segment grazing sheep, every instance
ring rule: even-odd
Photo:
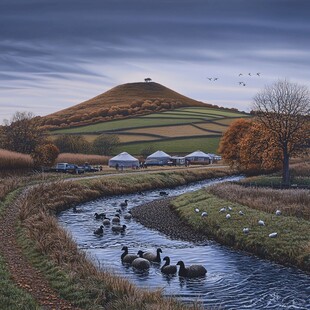
[[[133,254],[129,254],[128,251],[128,247],[126,246],[125,245],[122,249],[122,251],[124,251],[121,256],[121,259],[123,263],[132,264],[133,260],[134,260],[139,257],[137,256],[139,255]]]
[[[278,216],[282,215],[281,214],[281,211],[280,210],[276,210],[275,214]]]
[[[103,234],[103,228],[102,224],[99,228],[94,231],[94,234],[100,236],[104,235]]]
[[[178,261],[177,265],[179,265],[180,266],[178,275],[184,277],[192,278],[196,277],[200,277],[205,276],[205,275],[207,272],[206,268],[201,265],[192,265],[186,268],[183,261]]]
[[[99,220],[104,218],[105,214],[106,213],[98,213],[100,214],[96,213],[94,215],[96,220]]]
[[[224,207],[220,209],[219,212],[223,213],[227,211],[225,207]]]
[[[276,233],[278,232],[274,232],[269,234],[269,238],[276,238],[278,234]]]
[[[202,212],[201,216],[204,217],[206,217],[208,215],[207,212],[203,211],[205,212]]]
[[[248,229],[250,228],[245,227],[244,229],[243,227],[243,232],[244,234],[248,234],[250,230]]]
[[[122,225],[113,225],[112,227],[112,231],[115,232],[124,232],[127,226],[125,225],[120,226]]]
[[[166,262],[165,263],[161,268],[161,272],[165,274],[175,274],[177,271],[177,266],[175,265],[170,265],[170,258],[167,256],[162,259]]]
[[[195,212],[198,213],[201,211],[197,208],[195,208]]]
[[[234,210],[232,208],[232,207],[229,206],[228,209],[230,211]]]
[[[265,222],[263,220],[259,220],[258,223],[259,226],[265,226]]]
[[[243,216],[244,214],[241,210],[237,213],[239,213],[239,215]]]
[[[159,247],[156,251],[156,254],[149,252],[144,252],[143,254],[143,258],[144,258],[152,262],[160,263],[161,262],[160,253],[162,253],[162,251]],[[139,255],[139,252],[138,253]]]
[[[231,217],[230,213],[229,215],[228,213],[226,216],[226,219],[230,219]]]

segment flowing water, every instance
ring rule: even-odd
[[[116,274],[127,279],[140,287],[153,289],[162,288],[165,295],[175,296],[186,303],[194,301],[198,301],[207,307],[213,307],[223,309],[310,309],[310,276],[294,268],[288,268],[247,254],[243,252],[235,251],[211,241],[197,243],[173,240],[155,230],[148,229],[133,220],[121,220],[127,227],[126,232],[122,234],[113,233],[110,228],[104,227],[104,237],[96,237],[92,232],[101,225],[100,221],[94,219],[94,213],[106,212],[108,217],[112,217],[119,208],[120,203],[128,199],[128,210],[135,206],[161,198],[158,190],[144,192],[144,195],[135,194],[110,197],[86,203],[77,207],[82,213],[73,213],[71,209],[63,212],[59,216],[59,223],[68,230],[80,248],[87,252],[95,264]],[[179,260],[183,260],[185,265],[198,264],[204,265],[208,271],[205,278],[187,279],[176,276],[165,276],[160,273],[160,265],[153,264],[148,272],[137,272],[132,267],[123,265],[120,259],[122,253],[121,248],[126,245],[131,253],[136,253],[141,249],[155,252],[157,248],[162,248],[162,257],[169,256],[173,265]],[[172,189],[164,189],[170,196],[179,195],[183,193],[196,190],[223,180],[210,180]],[[225,180],[239,180],[235,178],[226,178]]]

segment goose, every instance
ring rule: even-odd
[[[278,232],[274,232],[269,234],[269,238],[276,238],[278,234],[276,233]]]
[[[226,219],[230,219],[231,217],[231,215],[230,214],[226,214]]]
[[[159,247],[156,251],[156,255],[155,253],[147,252],[143,252],[143,258],[144,258],[152,262],[160,263],[161,262],[160,253],[162,253],[162,251]],[[138,254],[139,256],[139,251]]]
[[[259,220],[258,223],[259,226],[265,226],[265,222],[263,220]]]
[[[177,266],[175,265],[170,265],[170,258],[167,256],[162,259],[166,262],[165,263],[161,268],[161,272],[165,274],[175,274],[177,271]]]
[[[132,262],[132,266],[135,268],[140,270],[144,270],[149,269],[151,264],[150,263],[148,260],[142,257],[140,257],[144,254],[143,253],[142,251],[139,251],[138,253],[139,257],[133,260]],[[140,255],[139,253],[140,252],[141,252]]]
[[[110,225],[110,219],[105,216],[103,220],[103,225]]]
[[[208,215],[207,212],[205,212],[205,211],[201,213],[201,217],[206,217]]]
[[[129,247],[125,246],[122,249],[122,251],[124,251],[121,256],[121,259],[123,263],[126,263],[131,264],[137,257],[138,259],[138,255],[134,254],[129,254],[128,252],[128,248]]]
[[[170,195],[165,191],[160,191],[159,194],[161,196],[165,196]]]
[[[115,215],[112,219],[112,223],[120,223],[120,218],[119,214],[115,214]]]
[[[191,278],[198,277],[206,276],[205,275],[207,272],[206,268],[201,265],[192,265],[186,268],[184,262],[182,261],[178,261],[177,264],[178,265],[180,266],[178,274],[179,276]]]
[[[100,214],[96,213],[94,215],[96,220],[99,220],[104,218],[105,214],[106,213],[98,213]]]
[[[278,216],[282,215],[281,214],[281,211],[280,210],[276,210],[275,214]]]
[[[127,207],[128,205],[128,200],[123,201],[125,202],[120,203],[120,206],[123,207]]]
[[[243,232],[244,234],[248,234],[249,232],[249,228],[245,227],[244,229],[243,227]]]
[[[117,209],[116,212],[116,213],[121,214],[122,212],[122,210],[121,209]]]
[[[129,220],[133,217],[132,216],[130,209],[124,216],[124,219]]]
[[[237,213],[239,213],[239,215],[243,216],[244,214],[241,210]]]
[[[120,226],[122,225],[113,225],[112,227],[112,231],[117,232],[124,232],[127,226],[125,225]]]
[[[218,211],[221,212],[223,213],[227,211],[225,207],[222,208]]]
[[[195,208],[195,212],[198,213],[201,211],[197,208]]]
[[[104,235],[103,234],[103,228],[102,224],[99,228],[94,231],[94,234],[100,236]]]

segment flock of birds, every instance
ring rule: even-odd
[[[158,248],[155,253],[150,252],[146,252],[139,250],[137,254],[128,254],[128,248],[129,247],[125,246],[121,248],[123,252],[121,258],[122,263],[130,265],[135,268],[139,270],[146,270],[150,268],[152,264],[160,264],[161,260],[160,253],[162,253],[162,249]],[[207,271],[205,267],[201,265],[192,265],[186,268],[183,261],[178,261],[176,265],[171,265],[169,256],[166,256],[162,259],[166,262],[160,269],[163,274],[169,275],[173,275],[177,273],[177,265],[179,268],[178,275],[182,277],[193,278],[198,277],[202,277],[206,275]]]
[[[123,218],[129,221],[132,217],[131,211],[126,209],[128,205],[128,200],[123,201],[125,202],[120,203],[120,208],[116,210],[116,212],[112,218],[108,218],[105,213],[94,213],[94,219],[102,221],[102,225],[94,231],[94,235],[101,237],[104,235],[104,226],[111,226],[111,230],[116,233],[124,233],[127,227],[125,224],[121,226],[121,219],[120,215],[123,214]],[[149,252],[145,252],[141,250],[138,251],[137,254],[128,254],[128,246],[123,246],[121,251],[124,251],[121,256],[122,263],[129,265],[138,270],[148,270],[152,264],[161,264],[161,258],[160,253],[162,253],[162,249],[158,248],[155,253]],[[173,275],[177,273],[177,265],[179,268],[178,275],[182,277],[188,277],[190,278],[204,276],[208,271],[201,265],[192,265],[186,268],[183,261],[178,261],[176,265],[170,265],[170,259],[167,255],[162,259],[166,262],[161,268],[161,273],[168,275]],[[167,196],[168,192],[162,191],[158,193],[161,196]],[[79,211],[75,208],[72,210],[76,213]]]
[[[224,207],[219,210],[219,213],[223,213],[227,214],[225,216],[227,220],[230,220],[232,216],[231,213],[233,212],[233,208],[229,206],[228,207]],[[197,208],[194,209],[195,213],[198,213],[202,216],[200,217],[204,217],[208,216],[208,213],[206,211],[202,211],[202,212]],[[271,238],[275,238],[279,235],[278,234],[277,232],[273,232],[268,235],[270,239]],[[243,231],[244,234],[249,234],[250,232],[250,228],[248,227],[244,227],[242,231]],[[266,226],[265,222],[264,221],[260,219],[257,223],[259,227],[260,226]],[[275,213],[276,216],[280,216],[282,214],[281,210],[276,210]],[[239,210],[238,213],[239,216],[243,216],[246,214],[241,210]]]
[[[261,75],[261,73],[259,72],[255,73],[254,75],[254,73],[242,74],[244,73],[239,73],[239,78],[243,76],[247,76],[251,77],[256,76],[260,77]],[[210,81],[216,81],[220,79],[217,77],[208,77],[206,78]],[[238,84],[239,82],[239,86],[246,86],[246,83],[243,81],[239,81]]]

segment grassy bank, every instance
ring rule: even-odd
[[[77,246],[66,231],[59,227],[55,214],[76,204],[108,195],[128,193],[155,188],[173,187],[179,185],[202,179],[228,176],[231,172],[223,170],[203,169],[199,170],[185,170],[174,172],[163,172],[140,175],[124,175],[94,179],[86,179],[76,182],[67,182],[63,181],[52,183],[43,183],[32,188],[17,200],[20,212],[19,241],[24,250],[25,255],[31,260],[34,266],[42,271],[49,281],[50,285],[65,299],[82,308],[89,309],[178,309],[188,309],[190,306],[185,306],[174,300],[163,297],[160,291],[147,291],[137,288],[126,280],[117,277],[107,271],[100,270],[91,263],[84,252],[80,251]],[[194,305],[189,308],[199,309],[199,305]]]
[[[310,222],[304,218],[308,218],[309,192],[297,191],[291,192],[267,189],[259,191],[255,189],[243,188],[242,186],[226,184],[219,184],[207,189],[183,195],[172,201],[172,207],[179,215],[183,219],[195,229],[207,234],[214,239],[223,244],[252,253],[285,265],[293,265],[310,273]],[[195,208],[208,213],[207,217],[201,217],[200,213],[195,213]],[[279,208],[282,212],[282,216],[276,216],[274,212]],[[258,226],[259,219],[265,221],[265,226]],[[279,235],[275,238],[268,237],[274,231]],[[249,233],[245,234],[242,229],[246,227],[249,228]],[[222,208],[226,208],[227,212],[218,212]],[[229,220],[225,217],[228,213],[232,216]],[[245,215],[240,215],[238,211],[242,211]],[[228,210],[229,206],[233,210]],[[289,196],[290,200],[286,201]]]

